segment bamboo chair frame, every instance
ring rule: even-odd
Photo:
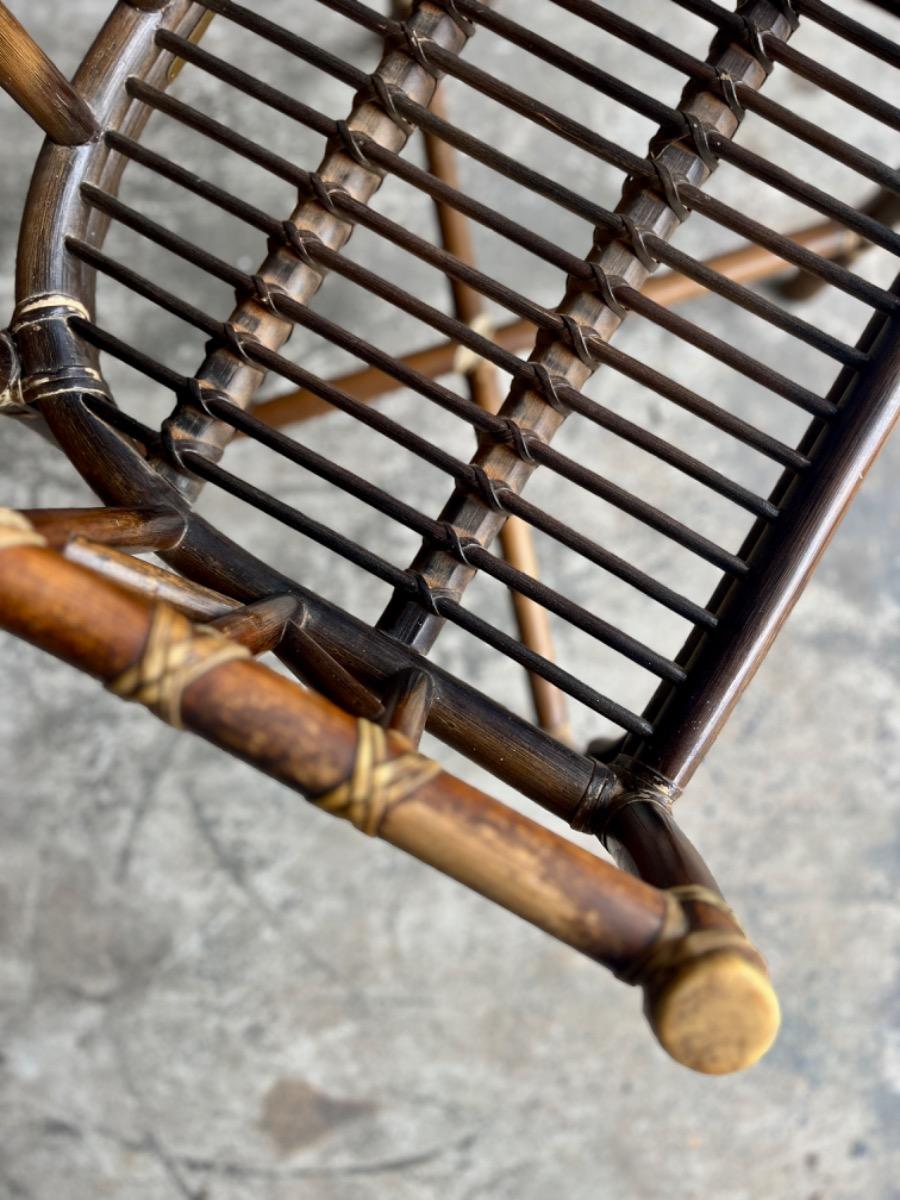
[[[646,159],[619,148],[467,62],[464,50],[475,31],[488,30],[617,96],[625,86],[475,0],[425,0],[387,17],[351,0],[320,0],[384,40],[384,58],[369,78],[347,65],[325,64],[359,92],[347,121],[327,121],[196,44],[214,13],[318,64],[325,52],[230,0],[120,0],[71,85],[65,81],[0,3],[0,81],[48,133],[25,211],[17,272],[17,311],[0,344],[0,405],[13,415],[39,418],[107,507],[0,515],[0,625],[100,679],[109,688],[249,761],[322,807],[426,861],[643,987],[649,1024],[676,1060],[710,1074],[742,1069],[759,1059],[777,1034],[779,1008],[762,958],[744,934],[699,855],[676,826],[671,809],[769,647],[896,418],[900,404],[900,290],[875,287],[848,269],[870,241],[895,251],[897,172],[777,106],[760,90],[775,62],[893,122],[893,107],[795,51],[789,41],[799,16],[820,22],[896,67],[896,45],[818,0],[752,0],[735,15],[706,0],[675,0],[716,27],[708,61],[701,63],[590,0],[552,0],[688,74],[679,110],[626,93],[652,117],[678,124],[657,136]],[[374,629],[272,569],[201,519],[191,506],[205,480],[275,510],[217,463],[232,436],[251,436],[305,466],[326,470],[278,430],[335,405],[379,429],[389,428],[370,401],[407,382],[447,407],[464,403],[435,381],[457,365],[480,446],[471,464],[455,464],[437,448],[415,448],[450,470],[455,491],[438,520],[406,512],[424,541],[409,572],[383,568],[361,553],[355,560],[393,584],[396,594]],[[736,555],[600,480],[549,445],[569,411],[578,412],[725,494],[757,517]],[[722,569],[722,580],[706,607],[693,604],[548,519],[520,495],[540,463],[618,504]],[[628,171],[621,205],[611,214],[509,159],[449,123],[436,84],[445,72]],[[645,315],[811,413],[813,421],[796,449],[758,432],[608,344],[628,310]],[[580,388],[603,362],[770,454],[785,470],[771,497],[760,498],[583,396]],[[547,529],[695,623],[676,661],[655,654],[539,582],[530,528]],[[268,234],[269,253],[256,275],[231,267],[134,211],[116,196],[126,162],[140,161]],[[141,131],[153,110],[186,123],[299,185],[302,197],[289,222],[273,219],[141,146]],[[168,82],[185,61],[321,130],[329,145],[318,172],[304,172],[167,95]],[[830,394],[821,398],[688,323],[673,307],[711,289],[834,357],[841,368]],[[201,328],[212,339],[205,362],[189,380],[120,341],[93,319],[97,277],[106,275]],[[458,150],[573,209],[595,225],[595,248],[581,260],[463,194],[455,173]],[[317,316],[307,304],[329,270],[431,322],[445,340],[396,358]],[[635,715],[554,666],[547,613],[551,610],[653,669],[662,682],[645,713]],[[745,150],[732,139],[749,108],[858,170],[880,188],[874,200],[855,210]],[[108,257],[101,247],[111,221],[129,227],[236,287],[238,306],[226,322],[207,316]],[[529,670],[538,723],[514,715],[425,657],[447,619],[478,635]],[[574,827],[597,835],[619,865],[609,865],[443,771],[415,748],[426,728]],[[440,314],[349,261],[340,251],[358,222],[440,268],[451,286],[452,316]],[[847,346],[746,289],[789,265],[796,294],[826,282],[867,302],[874,313],[857,346]],[[477,270],[468,222],[485,224],[569,274],[564,302],[547,311]],[[713,199],[702,186],[720,158],[811,204],[825,218],[786,237]],[[178,399],[159,432],[116,408],[100,371],[99,351],[125,360]],[[371,201],[386,170],[428,191],[437,205],[441,244],[429,245],[378,214]],[[323,382],[278,354],[295,322],[320,331],[369,363],[363,370]],[[668,243],[689,208],[713,217],[754,244],[701,264]],[[477,569],[506,582],[514,598],[520,641],[497,634],[458,602]],[[582,754],[568,744],[564,690],[620,724],[625,737]],[[252,405],[267,368],[296,384],[289,394]],[[347,473],[327,479],[396,515],[400,510]],[[485,297],[518,314],[487,337],[480,322]],[[414,126],[426,137],[427,173],[401,156]],[[281,519],[344,553],[348,548],[282,505]],[[252,660],[271,649],[307,684],[305,689]],[[515,378],[504,401],[496,370]],[[165,568],[130,556],[156,550]],[[535,344],[527,364],[512,351]]]

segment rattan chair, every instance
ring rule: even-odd
[[[47,132],[21,226],[15,314],[0,344],[1,406],[51,437],[101,499],[102,508],[4,513],[0,525],[0,625],[298,790],[320,807],[428,862],[642,987],[651,1028],[672,1056],[700,1072],[732,1072],[756,1061],[776,1036],[779,1008],[764,965],[671,810],[755,671],[898,414],[900,295],[889,260],[897,251],[896,86],[900,56],[891,4],[862,3],[860,21],[820,0],[747,0],[734,13],[709,0],[665,0],[645,26],[594,0],[538,0],[528,6],[463,0],[423,0],[387,15],[357,0],[317,0],[295,7],[291,30],[232,0],[120,0],[70,86],[0,4],[0,79]],[[618,866],[498,803],[416,750],[425,729],[609,850]],[[227,534],[196,511],[204,483],[284,527],[283,544],[309,548],[297,578],[269,563],[237,521]],[[288,157],[240,132],[240,112],[260,104],[318,150]],[[287,502],[245,465],[252,454],[320,482],[319,503]],[[484,645],[484,688],[463,677],[459,653],[430,657],[443,629]],[[534,712],[514,712],[489,681],[513,663],[526,671]],[[361,544],[340,522],[351,501],[379,513],[384,542]],[[815,100],[809,117],[779,99],[778,81],[802,79]],[[263,176],[298,197],[276,212],[253,200]],[[160,312],[192,331],[194,349],[152,331]],[[842,47],[865,52],[872,69],[863,82],[842,72]],[[219,157],[244,163],[241,193],[214,180]],[[871,143],[841,136],[847,106],[875,131]],[[652,538],[642,559],[615,540],[622,523]],[[552,635],[577,630],[575,664],[556,663]],[[804,30],[826,31],[833,62],[804,50]],[[412,561],[391,559],[393,528],[414,538]],[[289,92],[257,67],[286,54]],[[776,233],[768,214],[797,209],[812,218]],[[695,453],[700,423],[715,432],[722,455]],[[332,455],[315,440],[320,413],[333,414]],[[601,33],[609,60],[578,52],[581,40]],[[709,502],[719,524],[702,528],[683,518]],[[237,225],[251,231],[252,261],[229,243]],[[663,364],[627,335],[652,329]],[[706,391],[717,370],[740,386],[724,395]],[[133,330],[111,329],[123,291]],[[620,112],[636,115],[626,139],[612,137]],[[402,216],[427,200],[437,224]],[[571,742],[588,717],[595,734],[586,749]],[[271,650],[297,679],[255,660]],[[487,579],[512,598],[510,624]],[[171,218],[188,196],[201,217]],[[697,323],[677,307],[700,296]],[[237,300],[208,299],[208,279]],[[334,377],[314,364],[350,361]],[[783,141],[770,158],[761,131]],[[639,603],[644,631],[627,631]],[[173,258],[193,271],[167,275]]]

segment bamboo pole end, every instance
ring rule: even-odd
[[[747,1069],[754,1064],[769,1050],[777,1035],[781,1019],[778,999],[770,980],[763,967],[737,951],[723,950],[687,960],[655,989],[647,988],[645,1002],[648,1019],[660,1044],[679,1063],[703,1074],[727,1074]]]

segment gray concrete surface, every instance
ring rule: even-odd
[[[652,1043],[633,994],[588,962],[385,845],[368,843],[244,766],[112,699],[88,680],[5,636],[0,645],[0,1196],[12,1200],[203,1197],[207,1200],[542,1200],[599,1196],[638,1200],[898,1200],[900,1196],[900,909],[898,905],[898,494],[899,442],[887,448],[772,654],[682,803],[681,816],[769,960],[785,1008],[782,1036],[765,1062],[745,1076],[715,1080],[686,1075]],[[3,504],[29,506],[89,503],[87,488],[25,428],[6,422],[0,432]],[[727,510],[572,424],[562,441],[731,544],[741,536]],[[623,331],[623,346],[793,437],[788,410],[696,353],[673,357],[671,342],[638,325]],[[38,137],[10,102],[0,102],[4,172],[0,181],[0,311],[11,310],[15,232]],[[263,555],[346,597],[355,577],[226,499],[208,494],[202,504],[219,523],[253,538]],[[769,480],[744,456],[636,389],[597,378],[598,393],[763,488]],[[576,514],[597,537],[704,598],[711,578],[598,504]],[[108,5],[102,0],[65,5],[19,0],[11,6],[71,71]],[[796,359],[782,336],[700,302],[690,314],[816,387],[827,385],[822,363]],[[108,300],[102,316],[185,370],[196,364],[199,341],[128,300]],[[525,702],[519,678],[450,630],[440,642],[440,659],[513,706]],[[328,490],[243,445],[233,461],[285,497],[320,512],[334,508]],[[508,149],[578,173],[602,200],[614,198],[615,175],[562,150],[554,161],[513,122],[498,134]],[[560,630],[560,656],[636,704],[646,683]],[[172,224],[250,265],[259,243],[227,225],[201,228],[199,211],[179,201],[160,209]],[[328,417],[306,431],[313,444],[388,482],[383,459]],[[319,303],[400,350],[395,319],[329,282]],[[672,649],[683,634],[604,581],[602,612]],[[552,302],[560,282],[483,240],[485,259],[506,278]],[[547,579],[587,602],[598,595],[598,575],[541,545]],[[345,504],[330,516],[402,562],[413,544]],[[585,231],[532,199],[510,198],[517,214],[581,250]],[[387,410],[466,451],[466,436],[401,393]],[[339,112],[344,93],[279,62],[275,79]],[[772,92],[831,125],[837,119],[807,85],[775,76]],[[841,132],[896,162],[896,140],[841,111]],[[809,313],[849,339],[859,330],[859,309],[812,303]],[[596,106],[587,115],[612,135],[641,145],[647,129]],[[111,371],[123,404],[156,415],[163,400]],[[326,373],[341,367],[335,354],[298,334],[291,352]],[[264,134],[276,148],[309,162],[315,146],[280,124]],[[197,165],[244,192],[259,185],[215,154]],[[681,242],[697,252],[734,244],[696,221]],[[386,209],[415,225],[428,217],[398,189],[384,191]],[[571,515],[576,496],[537,478],[533,495]],[[767,199],[763,216],[785,229],[804,217],[796,205]],[[229,100],[185,73],[179,87],[221,112]],[[417,474],[403,493],[434,508],[437,482]],[[223,312],[221,295],[185,275],[176,281]],[[472,600],[501,622],[506,610],[486,586]],[[858,197],[860,184],[834,168],[824,185]],[[354,590],[355,610],[373,615],[384,592]],[[554,8],[532,5],[535,23],[561,36]],[[747,144],[771,148],[772,131],[748,122]],[[606,42],[582,32],[578,48],[602,61]],[[660,28],[668,6],[626,6]],[[884,283],[889,265],[870,255],[859,269]],[[284,0],[265,9],[299,28],[295,7]],[[138,175],[128,184],[147,205],[161,202]],[[674,96],[672,79],[651,72],[640,81]],[[357,244],[390,274],[391,258],[360,238]],[[721,171],[717,194],[739,199],[735,180]],[[579,739],[597,730],[596,718],[575,713]],[[555,99],[576,109],[586,98],[557,87]],[[151,270],[156,259],[128,243],[132,260]],[[483,775],[450,754],[452,768],[483,783]],[[698,28],[685,21],[678,38],[698,47]],[[866,78],[866,56],[853,55],[847,70]],[[425,295],[438,284],[422,271],[413,280]],[[489,108],[472,103],[466,119],[486,121]],[[354,34],[351,50],[363,60],[372,48]],[[827,52],[828,38],[808,35],[807,47]],[[482,172],[469,180],[496,198]]]

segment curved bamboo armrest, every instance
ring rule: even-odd
[[[52,141],[62,145],[77,145],[90,141],[100,129],[89,107],[4,4],[0,1],[0,84],[43,130]]]

